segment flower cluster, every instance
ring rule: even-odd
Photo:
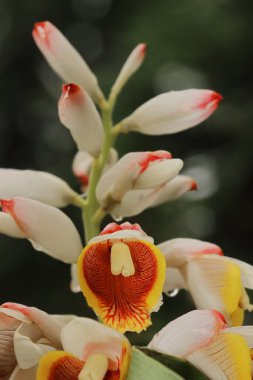
[[[59,120],[69,131],[78,148],[71,167],[81,186],[79,194],[63,180],[49,173],[29,170],[0,169],[0,232],[15,238],[28,239],[35,249],[71,265],[71,290],[82,292],[89,306],[93,308],[101,323],[83,317],[50,315],[38,309],[13,303],[3,304],[0,308],[0,378],[6,380],[110,380],[153,378],[183,379],[161,361],[161,357],[171,355],[180,362],[179,369],[192,363],[196,371],[214,380],[251,379],[251,360],[250,351],[253,346],[253,327],[238,327],[243,323],[244,311],[253,309],[245,289],[253,289],[253,268],[246,263],[224,256],[221,248],[214,244],[193,239],[177,238],[155,245],[153,238],[147,235],[138,224],[112,222],[101,231],[101,223],[108,213],[116,221],[137,215],[146,209],[178,198],[197,187],[195,180],[180,173],[184,163],[167,151],[130,152],[119,158],[113,144],[118,136],[133,131],[149,135],[161,135],[179,132],[197,125],[209,117],[216,109],[222,97],[214,91],[195,89],[173,91],[156,96],[139,107],[132,114],[113,124],[113,112],[118,96],[128,80],[140,67],[145,57],[146,44],[139,44],[128,56],[106,100],[95,76],[80,55],[56,27],[48,21],[35,24],[33,32],[34,40],[51,67],[64,82],[58,105]],[[153,355],[156,360],[149,358],[150,368],[145,370],[144,360],[140,350],[134,348],[123,334],[127,331],[141,332],[151,325],[151,313],[159,310],[162,303],[162,294],[181,288],[188,289],[198,310],[188,313],[165,326],[149,343],[146,358]],[[85,234],[85,249],[79,233],[71,220],[59,209],[70,204],[81,208]],[[157,360],[164,364],[157,367]]]

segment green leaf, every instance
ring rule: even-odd
[[[151,357],[146,354],[135,347],[133,347],[131,360],[127,378],[127,380],[185,380],[181,376],[176,373]]]
[[[145,347],[138,347],[138,349],[150,357],[160,362],[160,363],[174,371],[180,375],[186,380],[209,380],[211,379],[204,374],[197,368],[189,362],[183,359],[178,358],[173,356],[164,354],[156,351],[155,350],[151,350]]]

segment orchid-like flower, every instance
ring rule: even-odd
[[[122,157],[113,167],[103,174],[97,185],[96,192],[97,198],[102,208],[108,210],[115,218],[135,215],[139,213],[156,202],[159,203],[159,196],[164,197],[167,201],[170,196],[165,196],[164,189],[178,174],[184,164],[181,159],[172,159],[171,154],[166,151],[156,151],[154,152],[137,152],[129,153]],[[190,187],[192,187],[192,180],[191,183]]]
[[[120,225],[115,223],[111,223],[96,237],[90,240],[78,260],[78,269],[79,283],[83,293],[86,298],[88,303],[94,310],[104,324],[116,328],[119,332],[132,331],[139,332],[146,329],[151,323],[150,317],[151,311],[157,311],[157,307],[160,303],[162,289],[165,277],[165,261],[162,254],[153,243],[153,239],[145,234],[138,224],[124,223]]]
[[[0,308],[0,319],[1,351],[5,354],[0,357],[0,376],[9,376],[12,372],[10,379],[17,380],[23,379],[30,380],[58,380],[60,375],[62,380],[88,380],[92,378],[99,380],[108,379],[125,379],[128,367],[131,347],[127,339],[121,334],[90,319],[67,315],[66,316],[50,315],[36,308],[13,303],[5,303]]]
[[[170,291],[176,288],[185,288],[190,292],[198,309],[215,309],[222,313],[228,322],[234,325],[241,325],[244,317],[244,310],[253,310],[246,292],[245,288],[253,289],[253,267],[238,260],[223,256],[221,248],[214,244],[193,239],[187,239],[180,238],[167,241],[158,245],[165,257],[167,266],[166,279],[164,287],[165,292]]]
[[[158,135],[169,134],[179,132],[197,125],[207,119],[216,109],[222,97],[221,95],[213,91],[209,90],[189,89],[190,90],[178,91],[173,91],[159,95],[145,103],[138,108],[129,116],[120,123],[124,132],[135,131],[149,135]]]
[[[46,352],[61,348],[62,346],[60,334],[63,326],[73,319],[75,316],[67,315],[50,315],[36,308],[13,303],[5,303],[0,308],[0,378],[15,380],[35,380],[37,366],[40,359]]]
[[[252,375],[251,366],[253,365],[250,351],[253,347],[253,326],[234,327],[229,328],[224,317],[219,312],[212,310],[197,310],[188,313],[167,324],[161,331],[156,334],[149,344],[149,348],[171,355],[186,359],[192,363],[202,371],[212,380],[252,380]]]
[[[52,23],[46,21],[36,23],[33,30],[33,37],[38,47],[54,71],[62,78],[65,83],[74,83],[86,90],[89,95],[95,102],[100,103],[104,98],[101,90],[98,85],[97,79],[81,56],[63,35]]]

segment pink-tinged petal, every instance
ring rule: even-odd
[[[108,355],[111,361],[117,364],[118,361],[120,361],[122,352],[122,342],[128,342],[124,335],[111,328],[103,325],[89,318],[74,318],[71,322],[64,326],[61,333],[62,343],[64,350],[76,356],[80,359],[86,361],[89,355],[99,353]]]
[[[46,21],[44,22],[39,22],[35,24],[32,34],[35,41],[38,47],[54,71],[67,83],[75,83],[85,89],[94,101],[99,103],[103,99],[103,95],[97,83],[97,79],[81,56],[63,35],[52,23]]]
[[[121,122],[124,131],[135,131],[150,135],[156,135],[169,134],[179,132],[197,125],[209,117],[214,112],[223,96],[210,90],[206,90],[190,89],[191,90],[177,91],[173,91],[159,95],[145,103],[141,106],[132,114]]]
[[[147,47],[145,43],[140,43],[140,44],[136,46],[127,59],[122,68],[112,88],[112,95],[115,96],[120,92],[125,84],[130,78],[138,69],[141,65],[145,57],[146,53],[146,49]]]
[[[183,166],[183,161],[179,159],[168,159],[170,160],[165,160],[149,166],[145,171],[141,173],[137,179],[134,184],[134,188],[137,189],[155,188],[164,184],[170,181],[177,176],[179,172]]]
[[[107,172],[103,174],[98,183],[96,190],[97,198],[102,207],[106,207],[110,204],[120,202],[122,198],[127,191],[135,189],[135,186],[141,187],[137,182],[140,175],[144,175],[148,169],[161,163],[166,162],[171,160],[171,153],[164,151],[156,151],[154,152],[133,152],[125,155],[113,166]]]
[[[13,218],[9,215],[3,212],[0,212],[0,233],[2,233],[8,236],[16,238],[25,238],[25,236],[20,229]]]
[[[128,222],[123,223],[119,225],[119,224],[112,222],[114,223],[109,223],[101,232],[99,235],[91,239],[88,243],[88,244],[93,243],[103,242],[115,239],[117,240],[126,239],[136,239],[153,243],[154,239],[146,234],[142,229],[139,224],[135,223],[136,224],[132,224]]]
[[[166,260],[167,266],[174,267],[178,267],[194,259],[199,256],[204,255],[223,255],[221,248],[215,244],[195,239],[183,238],[178,238],[166,241],[158,245],[159,249],[161,250],[164,255]]]
[[[22,232],[33,245],[36,250],[42,251],[57,259],[67,263],[75,263],[82,250],[82,244],[79,234],[71,220],[61,211],[55,208],[34,200],[17,197],[10,200],[3,200],[1,201],[4,213],[5,211],[12,216]]]
[[[62,94],[58,104],[59,118],[63,125],[68,128],[80,151],[84,151],[96,157],[100,152],[104,136],[103,128],[101,119],[95,106],[88,94],[81,88],[74,84],[67,84],[62,86]]]
[[[149,344],[148,347],[167,354],[185,358],[186,357],[195,351],[207,346],[215,339],[221,330],[221,329],[225,327],[225,321],[223,316],[215,311],[211,310],[195,310],[181,316],[168,324],[156,334]]]
[[[190,177],[182,175],[178,175],[164,186],[164,187],[161,188],[159,196],[157,200],[153,203],[152,207],[154,207],[167,202],[172,201],[180,197],[186,193],[190,191],[197,190],[197,185],[195,181]]]
[[[20,196],[28,198],[35,199],[56,207],[62,207],[67,205],[72,202],[73,198],[77,195],[69,186],[65,181],[56,176],[46,172],[29,170],[7,169],[0,169],[0,199],[12,198],[16,196]]]

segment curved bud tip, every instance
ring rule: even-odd
[[[44,22],[38,22],[34,24],[34,28],[33,29],[32,34],[35,40],[42,40],[46,43],[48,43],[47,38],[48,34],[50,31],[51,27],[51,23],[47,21],[42,21]]]
[[[69,84],[63,84],[62,87],[62,95],[65,97],[67,97],[73,94],[75,94],[79,92],[80,91],[80,87],[79,87],[75,84],[71,83]]]
[[[193,179],[190,189],[190,191],[194,191],[198,190],[198,185],[196,181],[194,180]]]
[[[138,47],[139,47],[140,58],[143,59],[144,59],[145,56],[147,52],[147,44],[145,43],[140,43]]]
[[[211,94],[208,90],[208,94],[204,100],[199,104],[199,108],[203,109],[208,108],[215,110],[217,107],[219,103],[223,98],[224,97],[220,94],[216,92],[211,92]]]
[[[139,231],[143,233],[145,233],[144,232],[138,223],[132,224],[128,222],[123,223],[120,225],[114,222],[113,223],[109,223],[101,232],[99,235],[102,235],[111,234],[117,231],[128,230],[132,230]]]

